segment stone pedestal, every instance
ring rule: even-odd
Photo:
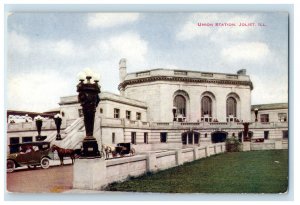
[[[100,157],[100,153],[98,149],[98,144],[96,140],[94,139],[88,140],[84,139],[83,142],[83,149],[81,155],[81,157],[88,157],[86,158],[93,157]]]
[[[208,146],[205,147],[206,157],[209,157],[210,155],[210,147]]]
[[[243,142],[242,147],[242,151],[250,151],[251,150],[250,146],[251,142]]]
[[[275,149],[282,149],[283,145],[282,147],[282,141],[276,141],[274,142],[275,144]]]
[[[105,158],[96,158],[94,159],[77,159],[74,164],[73,169],[73,188],[78,189],[99,190],[105,186],[107,184],[106,179],[106,163],[104,159]]]
[[[156,172],[157,170],[157,162],[155,153],[150,153],[152,152],[148,153],[147,158],[147,171],[152,172]]]
[[[195,147],[193,151],[193,156],[195,161],[196,160],[200,158],[199,155],[199,151],[197,147]]]
[[[183,160],[182,151],[181,149],[177,150],[176,151],[176,163],[178,166],[183,164]]]

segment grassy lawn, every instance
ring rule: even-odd
[[[180,193],[282,193],[287,191],[288,183],[288,150],[269,150],[267,151],[258,151],[244,152],[226,153],[184,164],[184,165],[152,174],[147,174],[143,176],[131,179],[121,183],[114,183],[109,185],[106,190],[113,191],[149,192]]]

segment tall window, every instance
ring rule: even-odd
[[[206,96],[204,96],[201,101],[201,108],[202,118],[204,115],[208,115],[211,116],[212,114],[212,101],[210,97]]]
[[[114,145],[115,141],[115,133],[113,131],[112,136],[112,142]]]
[[[288,130],[283,130],[282,133],[283,139],[288,139]]]
[[[264,139],[269,139],[269,131],[264,131]]]
[[[167,141],[167,133],[166,132],[162,132],[161,134],[160,132],[160,142],[162,143],[166,143]]]
[[[20,138],[18,137],[11,137],[10,140],[10,145],[13,144],[18,144],[20,142]],[[10,146],[10,153],[15,153],[19,151],[18,148],[19,147],[14,146]]]
[[[199,141],[200,133],[198,133],[194,132],[194,144],[199,144]]]
[[[182,133],[182,144],[186,145],[189,144],[193,145],[194,144],[199,144],[199,139],[200,133],[195,132],[191,131],[193,132],[186,132]]]
[[[174,99],[173,103],[174,107],[176,107],[177,109],[176,112],[178,116],[180,114],[185,117],[186,115],[186,102],[185,98],[181,95],[177,95]]]
[[[126,119],[129,119],[130,121],[131,117],[131,111],[126,110]]]
[[[136,120],[141,120],[141,113],[137,112],[136,115]]]
[[[144,134],[144,143],[147,144],[148,144],[148,133],[146,131]]]
[[[260,117],[261,122],[269,122],[269,114],[261,114]]]
[[[136,144],[136,132],[131,132],[131,142],[132,144]]]
[[[114,111],[114,118],[120,118],[120,109],[115,108]]]
[[[236,117],[236,111],[237,103],[235,99],[236,98],[230,97],[227,99],[226,106],[227,117],[230,116]]]

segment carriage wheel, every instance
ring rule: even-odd
[[[118,155],[117,154],[114,150],[112,153],[112,157],[114,158]]]
[[[41,166],[44,170],[45,169],[49,168],[50,164],[50,160],[46,157],[43,157],[41,160]]]
[[[12,160],[7,160],[7,172],[11,173],[12,172],[14,171],[16,166],[14,161]]]
[[[133,148],[131,148],[130,153],[132,157],[135,153],[135,149]]]

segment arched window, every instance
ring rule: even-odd
[[[212,115],[212,101],[210,97],[206,96],[204,96],[201,101],[201,115],[202,117],[206,115],[208,115],[210,118]]]
[[[231,116],[236,117],[237,115],[236,110],[237,112],[236,106],[237,108],[237,103],[235,98],[231,97],[229,97],[228,99],[227,97],[226,108],[227,117]]]
[[[173,102],[173,106],[177,108],[176,113],[178,115],[180,114],[184,116],[185,118],[186,114],[186,99],[181,95],[176,95]]]

